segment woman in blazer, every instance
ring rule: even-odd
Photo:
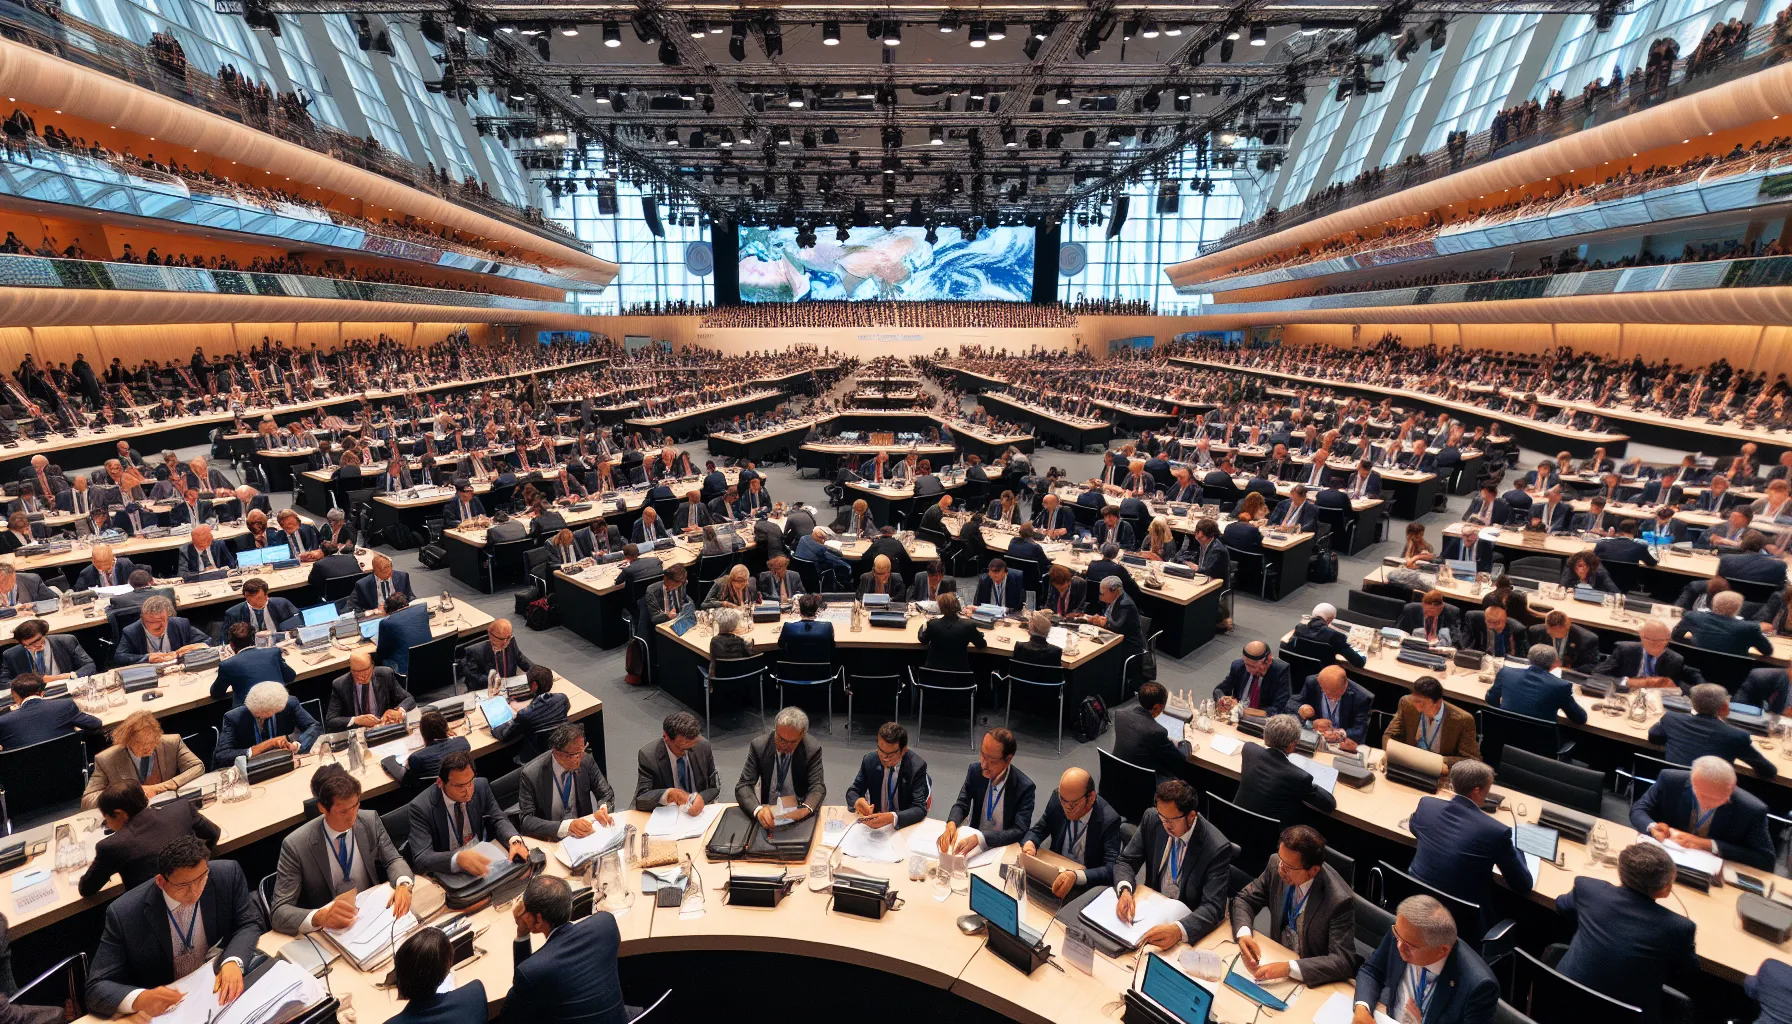
[[[939,594],[937,601],[941,616],[922,625],[917,638],[928,648],[924,666],[935,669],[966,671],[970,669],[968,648],[973,645],[979,648],[987,646],[981,630],[970,620],[959,614],[961,607],[958,597],[953,593]]]
[[[1589,551],[1575,552],[1569,557],[1559,581],[1559,585],[1570,588],[1586,585],[1607,593],[1621,593],[1619,588],[1596,554]]]
[[[106,787],[116,782],[139,781],[147,796],[175,789],[203,775],[204,765],[177,734],[164,734],[153,713],[145,709],[130,714],[112,733],[113,744],[95,756],[92,775],[82,797],[83,810],[97,807],[99,797]],[[146,758],[149,774],[142,773]]]

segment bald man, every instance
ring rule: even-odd
[[[396,569],[390,558],[382,554],[375,556],[372,562],[372,574],[361,578],[357,583],[350,597],[350,603],[356,611],[373,611],[383,608],[386,601],[395,593],[401,593],[410,599],[415,599],[408,573]]]
[[[202,524],[193,527],[188,544],[182,546],[179,553],[179,574],[185,576],[232,568],[235,566],[235,555],[224,541],[215,539],[211,526]]]
[[[1031,856],[1048,845],[1052,851],[1083,867],[1079,869],[1062,868],[1052,882],[1052,893],[1061,901],[1089,887],[1104,887],[1112,884],[1114,868],[1123,846],[1120,815],[1097,793],[1094,778],[1084,768],[1072,767],[1062,774],[1056,792],[1023,837],[1022,853]]]
[[[901,600],[904,587],[903,581],[893,570],[890,558],[885,555],[879,555],[874,559],[872,571],[860,578],[857,590],[858,595],[861,599],[868,594],[886,594],[893,600]]]
[[[1373,705],[1373,695],[1365,688],[1349,679],[1344,668],[1335,664],[1324,667],[1316,676],[1308,677],[1301,691],[1289,701],[1288,709],[1300,718],[1304,727],[1320,733],[1327,741],[1347,753],[1352,752],[1364,741],[1368,720],[1368,714]]]
[[[76,589],[85,590],[97,587],[125,585],[136,565],[129,560],[117,557],[111,544],[100,543],[91,547],[91,563],[80,571],[76,581]]]
[[[405,712],[415,707],[414,699],[404,688],[391,668],[382,666],[376,668],[371,652],[360,651],[350,655],[349,672],[332,679],[329,701],[325,716],[326,728],[333,733],[355,727],[363,728],[405,721]]]

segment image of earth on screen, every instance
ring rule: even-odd
[[[788,302],[808,300],[972,300],[1027,301],[1031,298],[1034,272],[1034,230],[1029,227],[988,227],[968,239],[957,228],[937,228],[937,242],[927,243],[924,227],[854,227],[846,242],[837,242],[833,227],[818,228],[819,243],[812,248],[798,248],[796,228],[746,227],[739,228],[739,268],[741,300],[748,302]]]

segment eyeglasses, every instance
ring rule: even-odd
[[[1158,812],[1159,821],[1166,826],[1172,823],[1190,818],[1194,812],[1190,811],[1179,815],[1171,816],[1166,816]]]
[[[209,867],[196,878],[185,882],[178,883],[164,880],[164,888],[171,892],[179,892],[185,894],[189,894],[203,887],[209,876]]]

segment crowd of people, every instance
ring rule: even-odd
[[[763,303],[714,307],[703,313],[703,327],[734,328],[812,327],[817,328],[875,327],[880,326],[945,328],[949,327],[1042,329],[1076,327],[1079,313],[1132,311],[1132,303],[1116,303],[1111,310],[1100,303],[1081,308],[1060,303],[983,301],[916,300],[912,301],[808,301],[792,303]],[[1139,312],[1149,307],[1139,303]]]

